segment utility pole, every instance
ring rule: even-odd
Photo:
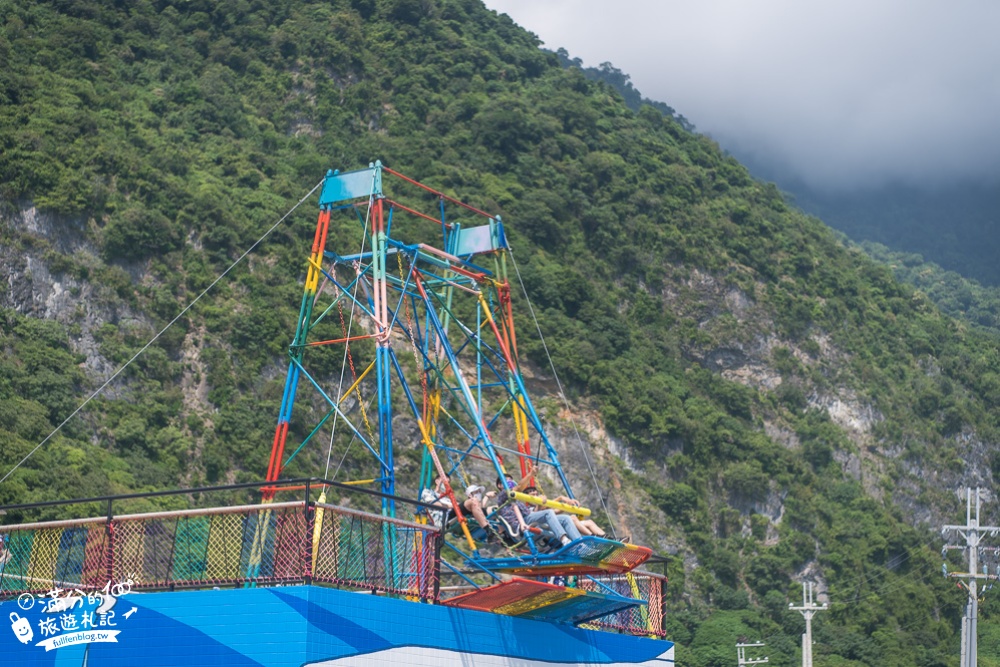
[[[802,614],[806,623],[806,631],[802,638],[802,645],[803,667],[813,667],[812,654],[812,637],[811,622],[812,618],[817,612],[827,610],[828,608],[827,604],[819,605],[815,604],[813,596],[813,583],[809,583],[803,582],[803,601],[802,606],[798,607],[794,606],[790,603],[789,608]]]
[[[765,657],[762,659],[747,659],[745,652],[746,648],[757,647],[762,647],[766,644],[758,642],[759,643],[739,643],[736,645],[738,656],[738,667],[743,667],[749,665],[755,665],[769,662],[769,658]]]
[[[975,517],[972,516],[972,490],[967,488],[967,518],[966,525],[946,525],[942,527],[942,535],[953,532],[966,539],[965,545],[946,545],[943,550],[958,549],[967,552],[968,572],[947,573],[947,564],[942,565],[945,576],[959,579],[969,593],[965,613],[962,620],[962,643],[960,667],[977,667],[977,626],[979,597],[978,592],[978,580],[996,580],[998,575],[990,575],[985,572],[979,573],[979,561],[980,543],[986,532],[995,537],[1000,530],[1000,526],[980,526],[980,489],[977,487],[975,495]]]

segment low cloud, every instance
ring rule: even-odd
[[[882,185],[891,182],[914,184],[1000,179],[1000,41],[994,36],[1000,21],[1000,4],[992,0],[843,0],[837,3],[810,3],[799,0],[621,0],[486,0],[488,7],[511,15],[516,22],[539,35],[549,49],[563,47],[590,67],[608,60],[630,75],[635,86],[647,97],[665,102],[726,147],[819,188],[832,189]]]

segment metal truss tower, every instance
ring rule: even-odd
[[[502,220],[375,162],[365,169],[343,173],[328,171],[320,196],[319,210],[295,334],[289,348],[289,366],[266,478],[276,482],[285,468],[322,429],[340,428],[371,455],[374,466],[371,482],[388,496],[396,493],[396,454],[399,446],[423,449],[422,487],[432,486],[433,477],[481,481],[488,486],[515,461],[523,477],[532,466],[550,470],[570,499],[574,495],[527,390],[520,370],[510,285],[506,277],[509,249]],[[304,387],[326,410],[301,441],[286,447],[293,410]],[[350,362],[350,379],[337,384],[310,367],[327,355]],[[409,413],[419,428],[419,442],[397,443],[392,427],[399,412]],[[449,482],[446,488],[471,549],[475,547]],[[383,177],[392,177],[408,203],[384,191]],[[394,515],[392,500],[383,500],[383,514]],[[327,241],[334,238],[348,246],[328,250]],[[376,406],[369,416],[366,405]]]

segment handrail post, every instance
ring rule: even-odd
[[[433,595],[432,604],[439,604],[440,586],[441,553],[444,540],[444,535],[443,530],[441,532],[433,533],[435,541],[434,558],[432,573],[434,578],[433,587]]]
[[[311,480],[307,479],[305,483],[305,496],[303,508],[304,516],[304,527],[303,542],[302,546],[305,551],[304,566],[305,564],[304,581],[305,585],[310,585],[312,581],[312,574],[314,569],[312,541],[313,529],[310,511],[311,499]]]
[[[658,580],[660,591],[660,610],[659,638],[665,638],[666,634],[667,597],[667,587],[668,581],[665,575],[664,578]],[[666,566],[664,563],[664,575],[666,574]]]
[[[113,506],[113,501],[110,497],[107,501],[106,530],[106,572],[109,586],[111,584],[113,576],[114,546]]]

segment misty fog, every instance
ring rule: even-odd
[[[563,47],[590,67],[608,61],[627,73],[644,96],[669,104],[730,151],[780,180],[796,179],[813,189],[831,191],[888,185],[946,185],[959,181],[996,181],[1000,173],[1000,42],[994,35],[1000,22],[1000,4],[989,0],[968,0],[950,3],[927,0],[846,0],[836,3],[804,3],[794,0],[698,0],[624,0],[616,3],[594,0],[486,0],[486,4],[537,34],[551,50]]]

